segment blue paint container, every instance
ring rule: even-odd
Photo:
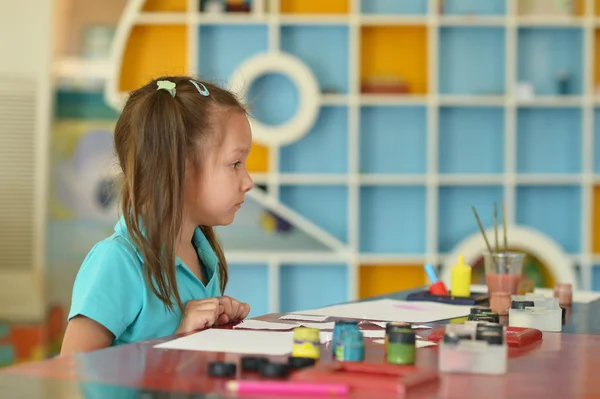
[[[339,361],[364,361],[364,341],[362,332],[358,330],[341,331],[340,341],[336,348],[336,359]]]
[[[359,332],[358,325],[358,321],[344,320],[339,320],[341,321],[336,321],[333,333],[332,342],[332,351],[334,356],[336,356],[336,349],[340,341],[341,336],[342,332],[347,331],[354,331]]]

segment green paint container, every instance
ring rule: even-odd
[[[392,364],[405,365],[410,365],[415,363],[416,349],[416,335],[414,331],[410,330],[398,330],[390,331],[388,337],[387,362]]]
[[[389,340],[388,337],[391,331],[412,331],[412,327],[410,323],[402,322],[389,322],[386,324],[385,331],[385,336],[384,345],[385,353],[387,354]]]

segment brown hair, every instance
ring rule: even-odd
[[[142,255],[144,263],[144,275],[152,290],[171,312],[175,303],[183,311],[183,305],[178,292],[175,267],[175,246],[182,222],[183,204],[183,186],[187,160],[196,153],[199,147],[214,131],[215,121],[219,111],[236,110],[246,112],[244,107],[234,94],[215,85],[183,76],[166,76],[153,80],[131,94],[116,124],[114,139],[115,148],[123,175],[121,194],[121,209],[130,235]],[[218,257],[218,270],[222,294],[228,281],[227,265],[223,251],[211,226],[199,226]],[[175,97],[168,90],[158,90],[157,81],[167,80],[175,84]],[[209,90],[209,96],[202,95],[190,79]]]

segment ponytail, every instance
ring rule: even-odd
[[[135,244],[140,251],[144,260],[144,275],[153,292],[165,305],[169,310],[173,310],[175,304],[182,310],[183,305],[178,294],[175,265],[176,251],[175,247],[182,219],[183,189],[187,146],[184,120],[179,106],[171,94],[164,90],[158,90],[138,100],[130,113],[129,123],[117,124],[115,131],[115,146],[119,148],[118,140],[134,140],[126,147],[130,153],[126,157],[123,169],[126,178],[123,186],[121,207],[128,230]]]

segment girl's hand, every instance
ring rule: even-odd
[[[224,307],[220,303],[219,299],[215,298],[207,298],[209,299],[197,300],[192,300],[186,303],[184,313],[179,326],[175,332],[175,334],[185,333],[196,330],[205,329],[213,326],[219,317],[224,312]]]
[[[224,309],[222,313],[218,318],[215,324],[220,325],[242,320],[249,314],[250,308],[248,304],[239,301],[233,298],[227,296],[223,296],[217,298]]]

